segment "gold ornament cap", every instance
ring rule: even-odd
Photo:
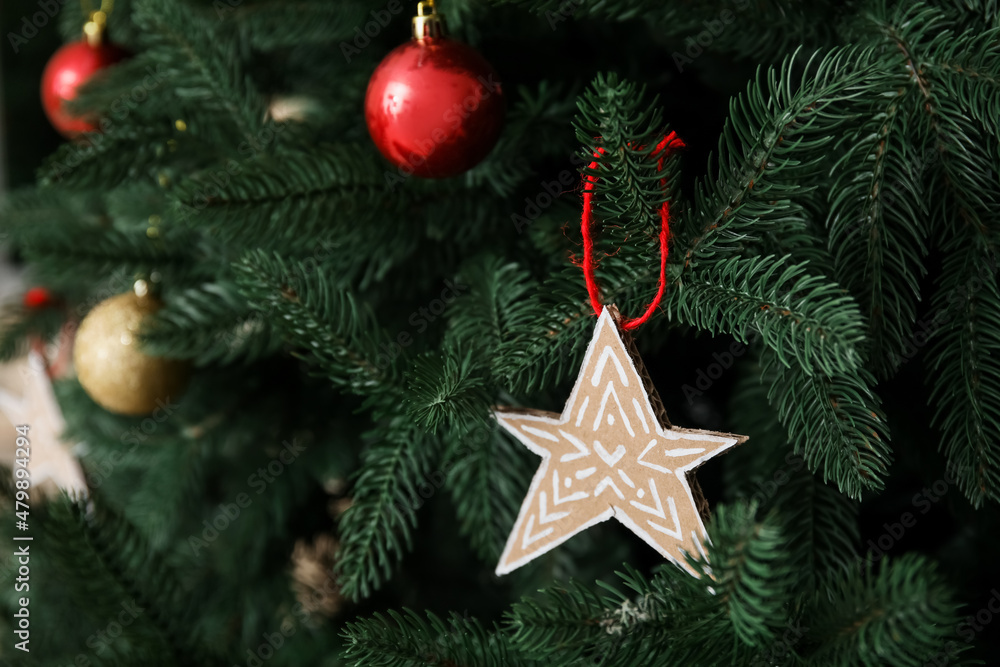
[[[177,400],[187,384],[190,373],[189,362],[152,356],[140,349],[140,331],[147,317],[162,307],[162,302],[150,294],[145,281],[137,281],[135,290],[106,299],[91,310],[83,320],[77,332],[74,347],[74,363],[79,382],[93,400],[107,410],[118,414],[135,416],[144,415]]]
[[[89,0],[81,0],[83,14],[89,17],[83,28],[84,38],[91,47],[97,48],[104,42],[108,19],[114,7],[114,0],[101,0],[100,7],[95,10],[90,9],[92,6]]]
[[[428,0],[418,3],[417,15],[412,18],[413,39],[418,39],[442,37],[446,34],[445,20],[443,15],[437,13],[434,4],[434,0]]]
[[[107,14],[103,11],[96,11],[91,15],[90,19],[84,26],[84,35],[87,42],[90,46],[96,48],[102,45],[105,35],[107,23]]]

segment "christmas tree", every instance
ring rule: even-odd
[[[76,370],[53,384],[88,489],[23,505],[17,459],[3,473],[1,658],[15,665],[946,665],[987,663],[996,657],[1000,543],[1000,298],[995,249],[1000,240],[1000,7],[987,0],[869,1],[439,0],[450,37],[473,46],[497,71],[506,113],[497,143],[481,162],[449,178],[424,178],[382,157],[366,127],[365,92],[379,61],[410,37],[417,3],[301,0],[121,0],[103,7],[107,39],[130,55],[95,72],[65,109],[91,126],[57,145],[36,98],[42,68],[60,41],[77,42],[98,6],[21,1],[2,7],[13,188],[0,206],[0,225],[15,258],[50,298],[6,305],[0,352],[8,361],[39,340],[57,345],[100,307],[130,325],[76,333]],[[673,425],[749,436],[747,442],[706,463],[696,474],[711,510],[704,546],[671,563],[619,521],[600,522],[500,577],[495,572],[541,459],[496,421],[496,405],[559,412],[567,402],[597,323],[595,302],[639,317],[662,286],[661,299],[631,336]],[[130,363],[111,363],[95,351],[110,339],[142,345]],[[471,138],[481,129],[473,108],[458,107],[453,123]],[[593,241],[596,299],[584,279],[585,237]],[[169,386],[153,406],[143,402],[149,387]],[[30,550],[30,576],[18,562]]]

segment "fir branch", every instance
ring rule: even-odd
[[[705,50],[734,54],[742,58],[760,60],[780,57],[797,45],[828,46],[836,40],[836,19],[840,6],[833,2],[793,3],[777,0],[707,0],[696,3],[665,4],[654,0],[608,0],[601,2],[579,2],[568,4],[563,0],[497,0],[505,4],[515,4],[531,12],[543,15],[550,27],[558,26],[562,21],[587,18],[600,20],[627,21],[644,20],[661,38],[671,38],[677,49],[672,55],[674,64],[682,68],[694,62],[685,53],[697,59],[703,49],[692,52],[690,44],[698,45],[697,36],[704,31],[714,37]]]
[[[790,614],[790,604],[796,572],[791,568],[786,536],[782,534],[780,520],[775,513],[768,514],[760,523],[754,521],[755,506],[740,504],[731,506],[719,506],[709,529],[710,541],[706,544],[707,560],[688,557],[716,598],[716,604],[723,608],[739,640],[748,646],[760,648],[773,640],[777,629],[786,624]]]
[[[354,28],[362,28],[366,22],[371,20],[368,5],[351,0],[334,4],[305,0],[297,0],[293,3],[271,0],[267,1],[250,2],[240,5],[216,4],[214,13],[219,20],[234,22],[243,36],[243,40],[255,50],[270,51],[305,45],[331,45],[336,42],[355,38]],[[296,21],[287,21],[290,12],[294,12]]]
[[[864,340],[860,315],[853,300],[842,288],[819,277],[806,274],[806,264],[793,264],[786,258],[762,257],[745,259],[736,258],[716,263],[681,280],[668,294],[664,309],[672,317],[703,330],[730,333],[743,341],[759,336],[783,364],[797,363],[807,375],[815,371],[826,373],[848,372],[856,367],[861,359],[855,348]]]
[[[936,231],[945,242],[950,238],[947,232],[956,225],[955,217],[970,218],[979,228],[987,228],[989,219],[999,212],[1000,188],[996,184],[995,173],[1000,160],[994,147],[991,157],[983,148],[996,142],[981,136],[984,131],[996,135],[996,120],[989,116],[989,109],[972,109],[961,104],[968,96],[961,85],[956,86],[954,67],[960,70],[965,62],[972,67],[986,67],[984,71],[974,70],[973,80],[984,76],[984,81],[1000,79],[993,32],[989,33],[985,42],[970,34],[958,35],[946,29],[948,19],[938,10],[918,5],[914,7],[883,7],[869,19],[881,36],[904,55],[905,70],[912,79],[920,93],[919,113],[921,137],[937,159],[927,160],[933,167],[927,190],[941,193],[932,202],[932,217],[949,222]],[[982,58],[975,58],[976,50],[983,50]]]
[[[927,380],[931,390],[927,403],[933,408],[934,424],[942,433],[942,448],[947,456],[951,473],[972,505],[979,508],[988,500],[1000,501],[1000,447],[995,436],[1000,430],[1000,291],[997,284],[995,254],[984,252],[985,248],[967,233],[958,236],[948,246],[949,256],[944,265],[944,280],[933,300],[937,311],[932,325],[939,337],[930,351],[927,367]]]
[[[578,583],[571,582],[564,586],[552,586],[532,598],[525,599],[513,605],[507,616],[507,632],[511,637],[510,641],[521,653],[532,655],[549,664],[571,664],[580,660],[588,654],[590,648],[604,640],[608,634],[606,625],[602,621],[609,617],[609,602],[594,591]]]
[[[356,236],[360,230],[371,232],[365,225],[374,215],[403,211],[399,200],[392,203],[386,201],[384,170],[370,150],[353,145],[323,145],[284,154],[278,159],[265,155],[232,167],[221,182],[215,169],[208,169],[178,183],[172,192],[172,213],[185,224],[210,231],[224,241],[251,246],[284,246],[298,241],[301,246],[307,238],[312,245],[321,236]]]
[[[98,71],[91,77],[81,83],[72,99],[65,101],[64,110],[78,116],[90,116],[100,131],[106,133],[109,128],[124,125],[135,130],[155,120],[173,127],[173,122],[162,106],[155,103],[157,92],[163,82],[170,80],[161,63],[154,57],[156,53],[145,51],[133,55]],[[101,136],[96,132],[85,135],[90,141]],[[106,127],[101,131],[101,120]]]
[[[172,546],[185,519],[201,511],[198,500],[206,482],[203,444],[194,438],[188,437],[148,448],[153,450],[137,468],[142,474],[143,484],[129,495],[129,503],[124,509],[124,514],[142,533],[153,549],[166,550]],[[133,441],[138,438],[131,432]]]
[[[836,103],[857,95],[877,66],[865,48],[836,49],[825,56],[812,58],[798,85],[793,80],[791,57],[778,71],[773,70],[732,105],[731,118],[720,144],[723,167],[716,182],[699,186],[695,214],[689,217],[688,230],[675,233],[675,251],[670,254],[674,278],[703,264],[706,271],[767,233],[787,228],[799,233],[802,209],[790,199],[803,191],[799,180],[819,173],[832,134],[850,118],[845,114],[829,113]],[[578,362],[583,348],[573,345],[589,322],[587,304],[577,272],[570,271],[544,285],[545,297],[538,302],[537,326],[519,333],[504,345],[500,372],[516,391],[525,391],[549,385],[564,378]],[[602,260],[603,301],[640,309],[639,293],[655,280],[652,262],[634,263],[635,243],[628,245],[622,256]]]
[[[857,522],[859,508],[858,504],[804,470],[790,472],[788,482],[781,485],[767,506],[774,509],[788,548],[787,563],[793,572],[795,581],[790,588],[800,595],[811,595],[824,580],[845,575],[857,562],[857,546],[860,542],[860,532]]]
[[[959,647],[958,642],[948,642],[960,618],[951,591],[933,564],[921,556],[909,554],[892,561],[885,559],[879,572],[853,570],[845,577],[831,581],[828,588],[815,594],[813,608],[808,614],[812,621],[807,640],[814,643],[807,664],[835,667],[896,665],[918,667],[942,653],[951,657],[969,646]]]
[[[827,158],[827,150],[842,126],[850,120],[849,114],[837,111],[838,105],[875,86],[869,82],[879,71],[879,61],[871,56],[872,48],[850,47],[812,55],[801,72],[794,66],[795,56],[788,56],[780,67],[760,74],[744,95],[733,100],[719,146],[718,175],[714,181],[698,181],[695,200],[695,210],[684,230],[676,239],[672,260],[687,269],[738,252],[772,230],[778,233],[787,225],[797,228],[803,214],[796,198],[804,191],[802,184],[817,173]]]
[[[582,173],[598,178],[594,188],[599,212],[607,223],[618,222],[617,235],[621,237],[659,225],[658,213],[663,202],[670,198],[670,191],[665,191],[661,181],[666,180],[676,192],[676,159],[664,161],[662,167],[654,151],[667,132],[656,97],[646,102],[645,88],[627,81],[621,81],[613,74],[599,74],[577,102],[579,111],[574,121],[577,140],[584,145],[579,155],[583,164],[597,163],[596,167],[587,166]]]
[[[451,348],[445,348],[441,357],[432,353],[419,356],[406,376],[408,395],[405,400],[408,414],[418,426],[432,433],[447,424],[454,428],[480,420],[487,414],[490,402],[479,362],[473,360],[472,350],[463,353]]]
[[[575,374],[579,367],[596,317],[588,297],[584,280],[578,267],[568,266],[544,282],[524,303],[522,324],[512,326],[510,332],[499,345],[493,376],[515,392],[528,393],[547,388]],[[616,304],[623,313],[641,312],[646,306],[658,277],[658,264],[637,264],[624,260],[620,255],[604,257],[600,266],[602,302]]]
[[[446,464],[447,478],[446,482],[459,522],[459,529],[482,560],[492,565],[498,560],[527,491],[529,482],[537,466],[527,450],[494,424],[482,424],[465,431],[444,436],[451,440],[449,460],[451,465]]]
[[[75,225],[71,228],[65,226],[55,234],[34,233],[23,241],[24,255],[36,265],[40,276],[51,276],[54,281],[72,274],[78,290],[81,276],[101,277],[118,271],[128,274],[159,272],[165,276],[175,277],[186,273],[195,275],[209,268],[194,261],[206,250],[190,234],[175,233],[151,240],[146,234],[130,230]]]
[[[209,283],[172,295],[161,310],[152,315],[149,323],[143,334],[144,346],[153,354],[164,357],[193,359],[199,366],[214,363],[228,364],[237,361],[248,363],[273,354],[280,348],[281,338],[259,311],[254,311],[239,294],[237,286],[229,282]]]
[[[469,287],[469,291],[456,299],[447,312],[448,324],[448,338],[456,344],[469,349],[474,348],[488,360],[492,360],[500,343],[507,338],[512,330],[525,327],[531,320],[529,292],[534,285],[525,269],[515,263],[505,263],[501,257],[487,255],[483,257],[478,257],[464,265],[458,278]]]
[[[846,108],[856,110],[860,121],[839,139],[834,150],[842,154],[829,172],[835,178],[830,188],[829,247],[834,257],[838,280],[856,295],[868,319],[870,356],[877,372],[886,375],[893,369],[890,357],[898,354],[905,345],[916,317],[916,302],[919,298],[919,280],[926,272],[922,260],[926,253],[925,197],[921,182],[927,158],[907,159],[911,138],[904,135],[909,125],[909,99],[917,94],[914,83],[905,75],[904,56],[896,52],[880,60],[886,64],[886,71],[866,95],[850,101]]]
[[[90,192],[68,192],[56,188],[44,189],[31,187],[0,194],[0,238],[17,246],[38,237],[49,238],[70,232],[83,224],[95,224],[100,220],[101,208],[100,196]]]
[[[217,143],[224,137],[233,147],[248,137],[260,138],[265,118],[266,105],[249,77],[243,70],[242,45],[234,33],[225,31],[217,18],[198,14],[176,0],[135,0],[133,19],[141,31],[141,40],[151,57],[163,65],[167,86],[186,111],[185,121],[192,132]]]
[[[863,489],[881,489],[892,456],[888,444],[888,426],[879,406],[880,401],[870,388],[875,381],[869,371],[860,368],[850,375],[807,375],[798,367],[785,368],[773,353],[767,352],[762,355],[762,381],[770,386],[768,398],[786,429],[795,452],[803,455],[810,471],[822,473],[823,481],[834,480],[842,493],[859,500]]]
[[[998,30],[987,31],[981,36],[931,29],[947,22],[943,14],[927,9],[920,14],[921,22],[915,25],[910,12],[886,10],[872,18],[882,35],[906,55],[908,68],[921,94],[920,116],[924,138],[938,157],[928,180],[930,191],[938,192],[931,212],[946,254],[940,289],[934,298],[934,316],[930,318],[929,335],[940,334],[941,339],[931,350],[930,366],[931,403],[936,406],[935,423],[944,433],[942,446],[966,496],[977,507],[987,499],[1000,497],[1000,452],[987,435],[1000,417],[1000,406],[990,398],[992,382],[997,373],[989,353],[1000,342],[1000,330],[995,314],[998,303],[995,269],[999,236],[994,222],[1000,213],[1000,186],[996,178],[1000,155],[996,147],[997,123],[993,104],[973,103],[971,98],[990,99],[1000,78],[1000,52],[996,44]],[[916,334],[907,352],[914,353],[919,341]]]
[[[488,187],[499,196],[508,198],[535,173],[532,165],[544,160],[563,159],[575,148],[571,135],[565,131],[576,108],[574,102],[575,90],[547,81],[541,81],[536,88],[518,86],[506,117],[504,129],[496,145],[484,161],[469,171],[466,177],[466,188]]]
[[[414,611],[404,608],[401,613],[390,609],[385,616],[380,613],[347,624],[341,632],[347,643],[343,653],[343,658],[358,667],[402,667],[474,665],[485,667],[514,667],[537,663],[524,659],[509,647],[505,638],[497,630],[489,631],[476,619],[464,618],[452,613],[447,622],[428,611],[425,619]]]
[[[658,213],[663,202],[677,200],[679,189],[679,164],[676,153],[665,159],[653,152],[666,134],[655,99],[646,101],[644,88],[610,75],[599,75],[577,101],[579,112],[574,122],[578,139],[586,144],[580,154],[585,164],[596,162],[598,167],[583,170],[598,178],[595,187],[597,216],[608,220],[596,244],[604,253],[599,272],[604,303],[616,303],[620,308],[639,307],[638,300],[649,298],[650,285],[658,279],[659,251],[658,237],[660,221]],[[518,391],[528,391],[560,381],[574,368],[582,352],[578,338],[591,322],[587,315],[592,312],[578,268],[571,268],[549,279],[542,287],[538,300],[523,307],[523,326],[517,322],[508,339],[501,342],[498,373]]]
[[[378,326],[371,311],[366,304],[359,304],[350,292],[337,290],[332,284],[333,278],[300,261],[286,260],[278,254],[261,250],[247,253],[242,260],[233,265],[241,292],[254,309],[262,312],[271,324],[284,336],[285,340],[299,349],[298,353],[337,387],[358,394],[392,391],[398,378],[397,369],[401,357],[387,359],[379,346],[388,342],[388,337]]]
[[[193,628],[186,625],[187,611],[195,608],[190,605],[192,592],[182,589],[177,573],[171,571],[127,522],[105,505],[99,495],[92,494],[93,512],[89,513],[84,499],[73,500],[63,497],[53,504],[42,528],[48,536],[46,554],[54,560],[60,570],[73,575],[67,586],[85,608],[94,608],[99,601],[118,613],[122,600],[131,600],[140,613],[128,630],[130,645],[139,651],[171,656],[172,660],[193,665],[214,665],[216,656],[195,642]],[[79,570],[85,563],[86,575]]]
[[[64,144],[53,154],[47,158],[38,175],[40,185],[44,187],[87,188],[100,188],[109,189],[126,180],[144,178],[152,181],[158,168],[164,161],[168,143],[174,135],[173,130],[165,124],[157,126],[116,126],[106,133],[95,132],[84,142],[73,142]]]
[[[360,472],[354,484],[352,505],[340,518],[340,549],[336,564],[338,582],[345,597],[355,600],[366,598],[390,577],[395,565],[412,546],[412,531],[416,526],[416,509],[422,502],[416,488],[434,464],[438,448],[437,442],[409,424],[404,418],[396,417],[373,434],[374,440],[363,453]]]
[[[589,330],[594,324],[593,312],[586,300],[586,291],[581,275],[576,270],[574,279],[553,279],[543,284],[530,301],[526,311],[531,317],[525,319],[523,325],[512,329],[509,337],[501,342],[496,355],[494,377],[513,392],[528,393],[553,386],[577,372],[585,350]],[[605,297],[611,304],[620,292],[604,290]]]
[[[751,508],[743,505],[719,508],[709,526],[708,559],[690,557],[690,562],[704,574],[697,580],[673,564],[664,565],[651,581],[631,568],[618,575],[635,595],[628,596],[614,589],[608,597],[580,584],[553,587],[515,605],[508,616],[508,629],[518,650],[557,665],[579,664],[585,660],[604,665],[675,664],[692,661],[696,664],[749,664],[790,615],[793,573],[786,567],[784,540],[773,515],[757,525]]]
[[[603,652],[602,658],[610,665],[626,667],[631,664],[709,664],[713,665],[752,664],[760,650],[741,642],[729,617],[728,602],[708,585],[709,580],[699,581],[672,564],[660,566],[650,580],[630,566],[617,573],[626,587],[635,593],[630,599],[615,591],[622,602],[611,610],[610,616],[603,625],[613,637]],[[630,662],[619,658],[634,655],[638,660]],[[712,524],[721,518],[717,515]],[[716,529],[710,524],[709,531]]]
[[[134,9],[135,0],[116,0],[113,7],[114,11],[109,12],[107,18],[107,32],[114,36],[115,43],[123,45],[132,50],[136,42],[136,28],[132,21],[132,13]],[[89,18],[88,6],[81,3],[74,6],[64,7],[64,10],[59,12],[57,17],[59,34],[64,42],[79,40],[84,25]]]
[[[805,459],[789,449],[787,432],[778,419],[777,413],[767,402],[768,387],[761,383],[755,373],[746,373],[739,381],[730,403],[730,417],[735,432],[749,435],[755,446],[736,449],[725,457],[725,483],[729,497],[743,497],[759,504],[761,513],[774,512],[786,541],[788,557],[795,579],[792,589],[800,595],[811,595],[822,580],[854,565],[857,557],[856,548],[861,539],[857,522],[859,505],[805,470]]]
[[[942,95],[988,130],[995,137],[1000,135],[1000,62],[1000,28],[995,28],[972,34],[938,33],[927,49],[927,54],[921,64],[923,74],[937,86],[943,89]]]
[[[728,402],[727,422],[734,433],[746,434],[753,443],[753,447],[734,447],[722,457],[724,497],[727,501],[741,499],[756,503],[763,511],[770,510],[766,500],[773,497],[778,485],[777,475],[786,484],[789,475],[805,466],[805,461],[791,450],[787,433],[778,418],[777,412],[768,402],[768,386],[761,382],[758,359],[754,358],[740,368],[735,386]]]

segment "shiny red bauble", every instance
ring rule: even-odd
[[[399,168],[401,174],[432,178],[444,178],[462,173],[480,162],[494,146],[502,128],[505,106],[501,84],[495,71],[481,55],[469,46],[445,37],[428,37],[409,41],[388,54],[372,75],[366,94],[365,115],[369,132],[382,155]]]
[[[97,125],[90,120],[68,114],[63,107],[64,103],[75,98],[79,86],[86,82],[98,71],[123,59],[128,53],[122,49],[106,42],[93,47],[85,40],[65,44],[50,59],[43,73],[41,88],[41,95],[44,110],[53,126],[62,134],[68,138],[72,138],[80,134],[97,130]]]

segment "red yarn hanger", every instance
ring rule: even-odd
[[[600,317],[603,307],[600,301],[599,286],[596,280],[596,263],[594,259],[594,243],[590,229],[593,223],[592,214],[594,188],[598,179],[597,175],[586,175],[584,181],[582,227],[584,255],[583,262],[583,269],[591,304],[596,314]],[[620,327],[624,330],[632,330],[649,320],[661,301],[665,288],[666,265],[670,232],[669,225],[669,202],[663,201],[659,211],[661,226],[659,235],[660,253],[660,271],[657,294],[641,316],[623,321]],[[673,151],[685,147],[684,143],[674,132],[670,132],[657,145],[651,155],[659,156],[658,166],[661,170],[665,161]],[[596,159],[589,165],[589,169],[597,169],[598,163]],[[595,159],[604,153],[604,148],[598,148]],[[661,186],[666,188],[666,178],[660,180]]]

